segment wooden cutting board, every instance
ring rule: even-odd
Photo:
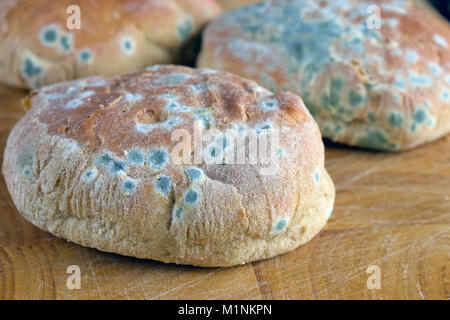
[[[335,211],[325,229],[309,243],[290,253],[268,260],[231,268],[201,268],[173,265],[110,254],[72,244],[40,230],[29,223],[17,212],[7,191],[3,177],[0,177],[0,299],[401,299],[450,299],[450,136],[440,140],[412,151],[395,154],[365,151],[327,143],[326,154],[327,167],[337,187]],[[25,111],[19,102],[26,92],[0,86],[0,161],[3,161],[3,152],[9,132]],[[69,289],[67,268],[72,265],[79,266],[81,275],[81,289]],[[366,285],[379,275],[380,289]],[[428,6],[420,0],[415,1],[421,5]]]
[[[42,231],[30,224],[17,212],[7,191],[3,177],[0,178],[0,299],[239,299],[446,299],[450,298],[449,276],[450,228],[450,136],[412,151],[395,154],[364,151],[327,143],[326,155],[327,167],[336,184],[337,192],[335,212],[324,230],[309,243],[290,253],[268,260],[231,268],[199,268],[166,264],[105,253],[73,244]],[[9,131],[25,112],[19,101],[27,93],[23,91],[0,87],[0,158],[3,162],[3,151]],[[72,265],[79,266],[81,274],[81,289],[67,288],[67,268]],[[379,273],[367,273],[369,266],[379,271],[381,289],[370,289],[367,285],[368,278]]]

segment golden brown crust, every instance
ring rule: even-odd
[[[450,132],[450,26],[429,12],[410,5],[408,1],[376,0],[381,15],[380,28],[376,25],[376,11],[371,7],[374,1],[352,0],[338,1],[326,0],[319,2],[312,0],[288,0],[284,1],[269,1],[265,3],[235,10],[218,18],[206,29],[198,66],[228,71],[256,81],[274,91],[288,90],[300,95],[317,121],[324,136],[338,142],[364,147],[383,150],[404,150],[438,138]]]
[[[19,1],[5,0],[0,4],[0,15],[3,19],[0,25],[0,80],[8,84],[21,87],[33,88],[52,83],[96,74],[106,76],[128,71],[137,70],[156,63],[176,63],[180,58],[180,47],[207,22],[220,13],[220,7],[212,0],[170,0],[57,0],[23,0]],[[71,5],[79,5],[81,21],[80,29],[69,30],[67,26],[68,17],[72,14],[65,11]]]
[[[31,93],[31,109],[12,131],[7,144],[3,169],[8,188],[19,211],[34,224],[54,234],[84,245],[107,251],[170,262],[203,266],[228,266],[270,257],[291,250],[312,238],[326,223],[334,202],[334,186],[324,168],[324,151],[319,129],[298,96],[288,93],[273,94],[255,83],[225,72],[174,66],[156,66],[144,71],[105,79],[96,77],[51,85]],[[178,139],[173,139],[174,132],[184,131],[194,138],[194,120],[199,120],[205,132],[213,132],[213,138],[200,143],[206,155],[213,157],[237,145],[226,130],[235,129],[242,135],[253,130],[259,137],[280,127],[279,139],[269,146],[276,154],[276,171],[266,171],[266,164],[249,162],[250,152],[244,156],[246,161],[237,164],[221,158],[216,164],[204,160],[197,164],[176,162]],[[192,149],[196,146],[192,139]]]

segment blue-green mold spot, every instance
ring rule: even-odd
[[[30,78],[35,76],[41,74],[42,70],[42,67],[36,64],[34,61],[29,58],[25,58],[23,71],[26,76]]]
[[[285,218],[280,218],[275,224],[272,229],[272,233],[275,234],[277,234],[281,232],[286,228],[289,221],[289,219]]]
[[[230,141],[226,134],[224,134],[221,139],[222,141],[222,148],[225,149],[230,145]]]
[[[201,179],[203,175],[203,171],[201,169],[197,168],[190,168],[186,170],[186,172],[189,177],[192,181],[197,181]]]
[[[177,29],[179,37],[182,41],[186,40],[192,33],[193,29],[193,25],[191,20],[189,19],[182,23],[178,24]]]
[[[117,160],[113,162],[111,166],[111,172],[114,173],[124,172],[127,166],[125,162],[120,160]]]
[[[396,149],[396,145],[390,143],[387,134],[383,131],[378,129],[366,128],[366,136],[358,140],[358,146],[363,147],[374,149],[385,150],[392,150]]]
[[[158,169],[163,167],[168,161],[169,157],[168,153],[164,150],[160,149],[155,149],[150,152],[150,158],[149,156],[150,164],[153,168],[154,168]]]
[[[171,101],[170,101],[165,108],[169,112],[179,112],[184,113],[193,111],[192,110],[192,108],[185,106],[180,106],[177,102]]]
[[[172,112],[176,111],[179,108],[179,104],[173,101],[171,101],[171,103],[170,101],[166,107],[167,111]]]
[[[135,44],[134,40],[130,37],[123,37],[121,40],[121,46],[123,51],[126,55],[130,55],[134,53],[135,45]]]
[[[101,166],[105,166],[109,165],[112,161],[113,160],[111,156],[108,154],[102,154],[104,155],[100,155],[97,161],[97,165]]]
[[[264,123],[259,124],[256,129],[256,132],[259,134],[265,132],[267,132],[273,129],[273,125],[272,124],[268,122],[264,122]]]
[[[265,107],[270,108],[270,109],[275,107],[275,104],[272,102],[265,102],[264,105]]]
[[[44,28],[41,34],[41,39],[43,43],[47,45],[51,45],[55,43],[58,37],[58,28],[55,26],[50,26],[45,28]]]
[[[26,167],[28,167],[32,166],[33,161],[33,157],[31,149],[28,147],[24,147],[26,148],[23,148],[17,157],[16,163],[18,167],[22,170]]]
[[[209,129],[214,121],[214,117],[211,114],[209,109],[207,108],[200,108],[202,109],[198,109],[194,110],[194,116],[197,120],[201,121],[202,124],[205,129]]]
[[[450,84],[450,74],[448,74],[445,76],[445,80],[449,86]]]
[[[356,91],[355,90],[351,90],[349,94],[349,102],[351,106],[358,106],[362,105],[365,101],[365,96],[362,95]]]
[[[192,205],[197,203],[198,199],[198,193],[197,191],[193,189],[190,189],[186,192],[185,197],[185,203],[190,204]]]
[[[334,131],[331,125],[326,125],[322,131],[322,134],[327,137],[329,137]]]
[[[71,51],[73,46],[73,36],[69,34],[64,34],[66,35],[61,36],[60,41],[61,49],[62,47],[63,51]]]
[[[151,71],[155,71],[159,69],[161,66],[162,65],[156,64],[154,65],[152,65],[145,68],[145,70]]]
[[[16,162],[16,163],[19,168],[23,173],[27,177],[31,175],[31,168],[33,163],[33,159],[32,150],[28,147],[24,147],[21,151],[17,157]]]
[[[448,43],[447,42],[442,36],[438,34],[434,34],[433,36],[433,40],[438,44],[444,47],[448,47]]]
[[[340,118],[340,115],[345,113],[347,111],[341,106],[340,105],[340,93],[344,85],[342,80],[340,79],[332,79],[331,83],[330,84],[330,89],[329,93],[326,93],[322,95],[322,104],[325,109],[332,113],[336,115],[337,113],[338,117],[336,118]]]
[[[339,79],[335,78],[337,79],[332,79],[331,86],[331,90],[338,94],[338,93],[344,86],[344,82],[340,79]]]
[[[180,118],[178,117],[173,117],[175,118],[167,119],[166,121],[155,123],[147,124],[137,123],[134,127],[139,131],[145,133],[147,133],[157,128],[170,128],[180,123]]]
[[[172,187],[172,185],[171,178],[166,176],[161,176],[163,177],[159,177],[155,183],[155,186],[158,191],[165,195],[168,194]]]
[[[396,93],[393,93],[392,96],[394,100],[394,101],[399,103],[401,99],[400,95]]]
[[[101,87],[107,85],[108,83],[109,82],[104,79],[98,78],[99,79],[95,79],[88,81],[87,86],[90,87]]]
[[[270,130],[272,128],[271,124],[266,123],[259,127],[261,130]]]
[[[64,98],[68,96],[66,93],[51,93],[47,94],[44,94],[46,98],[46,99],[53,100]]]
[[[450,101],[450,94],[449,90],[445,89],[443,89],[442,92],[441,97],[443,101],[448,102]]]
[[[378,120],[377,119],[374,113],[370,112],[367,115],[367,117],[370,123],[374,123]]]
[[[127,193],[132,194],[136,191],[137,183],[137,181],[133,179],[129,178],[128,178],[123,182],[122,187],[123,191]]]
[[[315,117],[319,115],[320,115],[322,109],[316,105],[316,104],[307,99],[304,99],[305,104],[312,115]]]
[[[359,38],[354,38],[350,40],[344,42],[343,45],[346,49],[351,50],[357,54],[359,55],[363,54],[365,49],[364,50],[363,41]]]
[[[69,142],[65,149],[65,153],[71,153],[79,148],[79,145],[77,143]]]
[[[226,135],[219,135],[221,136],[216,136],[213,141],[209,144],[206,150],[206,154],[210,163],[219,164],[225,164],[226,160],[226,151],[225,151],[229,143],[226,137]]]
[[[426,87],[431,86],[433,82],[431,78],[424,75],[411,73],[413,74],[410,75],[410,82],[413,86],[420,87]]]
[[[179,84],[185,81],[189,78],[189,75],[185,74],[177,74],[173,73],[175,74],[170,74],[160,77],[160,82],[170,84]]]
[[[282,159],[285,155],[285,150],[281,148],[277,148],[277,155],[279,159]]]
[[[64,108],[67,109],[72,109],[76,108],[80,106],[85,102],[84,99],[86,99],[94,95],[95,95],[95,91],[89,90],[88,91],[84,91],[77,94],[76,98],[73,99],[64,104]],[[67,94],[65,94],[65,96],[69,95],[69,93]]]
[[[91,51],[92,50],[86,49],[81,49],[79,53],[79,57],[80,61],[85,62],[89,62],[93,60],[93,55]]]
[[[419,108],[415,110],[414,115],[414,119],[418,124],[422,124],[426,119],[427,117],[427,113],[425,109]]]
[[[176,208],[173,212],[173,218],[179,219],[179,220],[181,219],[183,215],[183,211],[182,208]]]
[[[406,53],[406,58],[408,62],[412,63],[416,63],[418,61],[419,57],[417,51],[413,50],[407,50]]]
[[[432,63],[431,65],[430,63],[429,69],[433,75],[437,76],[442,73],[442,68],[436,63]]]
[[[315,170],[313,174],[314,183],[317,185],[319,185],[320,181],[320,172],[319,170]]]
[[[96,168],[95,168],[88,170],[84,173],[83,180],[87,182],[93,181],[96,178],[98,174],[98,172]]]
[[[407,85],[405,79],[402,77],[397,75],[394,82],[394,86],[399,89],[402,90],[406,89]]]
[[[176,117],[166,121],[166,123],[168,127],[172,127],[179,123],[180,122],[180,118]]]
[[[269,110],[267,111],[273,110],[278,107],[278,103],[277,100],[273,99],[268,99],[270,100],[263,101],[261,104],[261,105],[264,110]]]
[[[145,158],[143,154],[140,150],[136,149],[131,149],[133,150],[129,151],[127,157],[128,157],[128,161],[133,165],[142,165],[144,162]]]
[[[23,170],[23,174],[27,177],[29,177],[31,175],[31,171],[30,168],[24,168]]]
[[[397,128],[401,126],[403,122],[403,118],[401,114],[395,111],[394,111],[390,113],[388,117],[389,123],[390,123],[392,127]]]
[[[73,109],[78,107],[79,106],[83,104],[83,100],[81,99],[75,99],[68,101],[64,106],[65,109]]]

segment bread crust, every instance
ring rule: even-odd
[[[202,50],[197,65],[231,72],[256,81],[273,91],[286,90],[299,94],[319,124],[323,136],[337,142],[372,149],[393,151],[406,150],[436,139],[450,133],[450,28],[448,24],[429,12],[414,6],[409,1],[387,0],[378,0],[374,8],[374,1],[352,0],[333,1],[289,0],[285,1],[271,1],[235,10],[218,18],[205,30]],[[380,11],[380,29],[377,29],[377,7]]]
[[[291,250],[311,239],[325,224],[333,208],[334,186],[324,167],[324,149],[319,129],[299,97],[290,93],[273,94],[255,83],[225,72],[176,66],[156,66],[145,71],[104,79],[96,77],[52,85],[30,93],[31,109],[17,124],[10,134],[4,154],[3,173],[9,191],[20,213],[33,224],[55,235],[83,245],[105,251],[168,262],[201,266],[230,266],[271,257]],[[278,143],[271,146],[277,150],[278,171],[268,174],[262,171],[263,165],[258,163],[176,164],[173,151],[179,142],[172,139],[174,130],[185,130],[194,136],[194,121],[199,114],[218,138],[228,129],[239,127],[245,132],[268,123],[281,129]],[[204,142],[204,150],[208,150],[209,142]],[[234,145],[230,140],[223,148]],[[269,100],[270,110],[264,109]]]
[[[231,11],[241,7],[257,3],[265,1],[263,0],[217,0],[217,1],[225,11]]]
[[[141,69],[153,64],[162,63],[176,63],[182,59],[181,47],[209,21],[220,13],[220,6],[213,0],[201,0],[201,6],[197,0],[64,0],[5,0],[0,3],[0,53],[0,81],[9,85],[25,88],[37,88],[44,85],[94,75],[108,76]],[[74,10],[67,12],[67,7],[77,5],[80,10],[80,29],[69,30],[67,23],[73,23]]]

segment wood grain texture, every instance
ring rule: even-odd
[[[3,176],[0,180],[0,299],[221,299],[450,299],[449,277],[450,227],[450,136],[415,150],[403,153],[391,154],[358,150],[328,143],[326,155],[328,169],[336,184],[337,192],[335,212],[324,230],[309,243],[290,253],[268,260],[232,268],[200,268],[172,265],[120,256],[82,247],[57,238],[32,226],[17,212],[7,191]],[[26,92],[0,87],[0,153],[3,162],[3,151],[9,131],[25,111],[19,102]],[[81,290],[69,290],[66,285],[68,275],[65,270],[71,265],[78,265],[81,270]],[[375,264],[381,269],[381,290],[368,290],[366,283],[369,275],[366,268]]]

